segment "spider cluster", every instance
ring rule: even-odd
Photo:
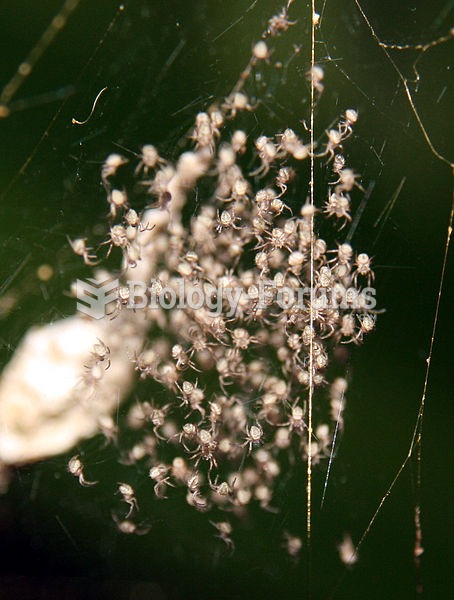
[[[344,226],[350,221],[355,193],[362,193],[358,175],[347,165],[342,151],[359,116],[350,108],[339,117],[338,125],[327,131],[323,147],[311,148],[306,131],[287,128],[252,139],[235,124],[240,114],[252,112],[256,107],[248,100],[246,76],[241,86],[216,107],[198,114],[188,140],[191,147],[185,155],[185,169],[198,165],[194,181],[203,181],[204,196],[187,223],[173,215],[153,252],[154,277],[150,289],[158,296],[164,287],[178,292],[181,281],[187,293],[202,292],[205,302],[196,309],[178,305],[169,310],[159,305],[143,309],[143,319],[149,321],[150,333],[143,350],[132,359],[140,380],[152,380],[157,394],[148,401],[135,400],[119,430],[118,439],[123,464],[141,464],[148,473],[149,482],[140,491],[162,500],[184,487],[186,502],[197,511],[214,511],[220,519],[212,523],[224,543],[233,550],[231,521],[244,519],[249,505],[256,504],[268,511],[279,510],[273,494],[290,463],[307,460],[309,449],[307,427],[309,390],[313,387],[317,420],[310,449],[313,464],[321,463],[330,455],[334,427],[343,428],[342,410],[347,383],[342,377],[333,378],[330,371],[339,347],[359,344],[374,329],[376,313],[369,289],[374,280],[371,258],[342,239]],[[106,161],[101,174],[109,207],[109,249],[120,248],[125,266],[131,268],[149,259],[137,233],[147,230],[146,216],[135,208],[127,190],[112,189],[112,176],[129,159],[113,154]],[[182,158],[175,165],[161,157],[153,145],[145,145],[134,169],[135,178],[147,187],[151,205],[165,209],[173,200],[172,182],[182,173]],[[302,164],[312,159],[329,169],[329,183],[324,191],[317,191],[314,206],[307,200],[295,204],[294,186],[304,184]],[[122,519],[116,518],[120,531],[134,532],[133,517],[140,507],[130,484],[119,483],[118,491],[130,509]],[[284,9],[269,21],[267,35],[273,38],[293,24]],[[315,66],[308,75],[319,95],[324,91],[323,68]],[[72,247],[89,265],[95,259],[84,240],[75,240]],[[100,344],[93,355],[96,366],[110,364],[107,350]],[[272,61],[272,54],[264,43],[255,49],[254,60]],[[114,320],[124,310],[128,294],[122,286],[113,316]],[[286,543],[292,556],[300,549],[298,539],[286,533]],[[318,223],[328,219],[332,232],[323,237],[318,234]],[[125,431],[135,431],[135,442],[127,447],[121,441]],[[73,464],[70,472],[84,483],[81,464]],[[217,296],[216,313],[209,303]]]

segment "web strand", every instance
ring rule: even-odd
[[[357,7],[373,38],[385,54],[387,59],[395,70],[403,86],[412,111],[425,140],[431,151],[438,159],[451,167],[451,169],[454,169],[454,163],[449,159],[440,154],[433,144],[425,127],[414,103],[412,95],[408,85],[408,81],[397,66],[390,54],[388,50],[394,47],[381,42],[368,18],[358,0],[354,0]],[[420,48],[424,51],[435,44],[429,44]],[[452,36],[449,36],[445,39],[448,39]]]
[[[315,146],[314,125],[315,99],[315,84],[313,76],[312,76],[315,64],[315,0],[312,0],[311,5],[311,77],[310,100],[310,146],[311,150],[310,159],[310,203],[312,210],[311,216],[310,255],[310,281],[311,299],[310,322],[310,330],[312,333],[314,324],[312,305],[313,300],[314,282],[314,164],[315,160],[314,151]],[[313,372],[314,359],[313,354],[313,339],[311,334],[309,348],[309,383],[308,406],[308,448],[307,471],[307,498],[306,521],[307,548],[308,562],[308,587],[310,596],[311,582],[311,547],[312,525],[312,437],[313,429],[312,416],[314,387]]]
[[[0,117],[7,117],[10,111],[9,104],[32,71],[47,49],[55,39],[58,34],[65,26],[69,17],[78,7],[80,0],[66,0],[60,11],[52,20],[26,58],[19,66],[16,72],[8,83],[4,87],[0,95]]]

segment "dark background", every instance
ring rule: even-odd
[[[188,1],[131,0],[120,13],[116,1],[83,1],[12,100],[10,117],[0,121],[0,191],[1,291],[17,290],[22,299],[1,322],[1,362],[6,364],[24,332],[33,324],[45,323],[74,312],[73,303],[62,294],[74,278],[88,273],[67,247],[66,236],[90,235],[107,211],[98,173],[103,160],[119,143],[137,152],[142,143],[154,142],[164,156],[177,157],[196,112],[228,93],[249,56],[250,48],[281,2],[200,0]],[[408,464],[362,546],[358,564],[350,570],[340,564],[335,546],[346,530],[358,541],[407,453],[420,404],[452,196],[451,170],[433,155],[421,135],[397,75],[372,38],[352,1],[327,2],[316,52],[325,67],[326,90],[317,112],[321,130],[346,107],[359,107],[360,119],[348,149],[348,161],[374,188],[353,239],[354,247],[374,255],[379,305],[387,309],[366,344],[354,353],[349,369],[350,381],[343,439],[333,467],[324,511],[314,508],[312,598],[415,598],[415,576],[412,557],[414,538],[415,462]],[[236,553],[226,558],[206,515],[194,514],[180,498],[152,504],[146,521],[153,529],[146,537],[120,535],[110,516],[116,500],[107,485],[85,490],[65,473],[66,455],[17,471],[7,494],[0,499],[0,525],[3,551],[0,566],[0,598],[309,598],[306,558],[296,565],[281,548],[281,532],[286,529],[304,536],[305,505],[304,472],[297,473],[279,499],[283,508],[278,515],[255,513],[244,528],[235,532]],[[427,599],[448,597],[453,588],[452,445],[452,254],[451,250],[430,374],[424,423],[421,501],[423,534],[422,578]],[[266,74],[264,82],[256,81],[259,106],[255,134],[272,132],[307,118],[307,59],[309,48],[306,4],[297,0],[290,15],[300,20],[280,47],[284,57],[290,57],[292,43],[302,44],[301,55],[290,64],[285,81]],[[435,147],[452,161],[452,41],[429,50],[417,64],[421,79],[413,97]],[[446,34],[453,22],[448,2],[402,2],[391,5],[368,0],[363,7],[381,40],[401,44],[422,44]],[[61,1],[26,2],[0,2],[0,88],[7,82],[60,7]],[[108,479],[110,463],[97,455],[101,440],[92,440],[81,447]],[[411,78],[416,51],[391,53],[403,75]],[[71,118],[85,119],[96,95],[104,86],[108,87],[87,127],[72,126]],[[376,222],[403,178],[405,183],[388,220]],[[44,262],[54,267],[55,275],[46,285],[38,281],[35,268]],[[313,486],[318,505],[325,472],[318,472]],[[171,65],[168,58],[180,47]]]

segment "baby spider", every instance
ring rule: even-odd
[[[334,216],[338,219],[344,219],[340,229],[343,229],[348,221],[351,221],[350,208],[350,201],[348,197],[342,194],[336,193],[332,193],[329,197],[328,201],[325,204],[324,212],[330,217]]]
[[[116,445],[118,441],[118,432],[119,430],[117,425],[110,415],[100,415],[98,418],[98,423],[100,430],[103,435],[105,439],[104,446],[107,446],[110,442]]]
[[[333,275],[329,266],[324,265],[320,267],[316,274],[316,290],[331,290],[335,282]],[[322,300],[322,298],[319,299]]]
[[[333,258],[328,261],[328,265],[334,263],[334,267],[341,265],[350,265],[350,261],[353,255],[353,249],[350,244],[346,243],[338,244],[336,245],[338,246],[337,250],[332,250],[328,253],[335,254],[334,258]]]
[[[364,314],[363,313],[356,315],[360,323],[360,328],[356,337],[354,341],[362,341],[364,334],[369,333],[374,330],[376,321],[375,315],[369,314]]]
[[[198,426],[192,423],[185,423],[182,428],[181,432],[177,433],[174,437],[178,437],[179,442],[187,452],[191,452],[191,449],[186,445],[185,441],[193,442],[197,442],[198,430]]]
[[[154,146],[150,144],[145,144],[141,149],[141,159],[135,170],[136,175],[143,171],[144,175],[148,175],[149,170],[153,170],[158,166],[164,163],[163,159],[159,155],[157,150]]]
[[[365,277],[367,280],[367,285],[370,286],[371,282],[373,282],[375,278],[375,274],[371,268],[372,259],[365,253],[361,253],[357,255],[354,265],[356,267],[353,273],[352,281],[356,288],[358,276]]]
[[[269,486],[264,484],[259,484],[261,485],[256,486],[254,492],[255,499],[259,501],[260,507],[264,510],[268,512],[277,514],[279,511],[279,509],[270,505],[272,498],[272,492]]]
[[[302,548],[302,542],[301,538],[293,535],[286,531],[284,533],[284,542],[283,546],[291,558],[296,561],[299,560],[300,553]]]
[[[246,428],[246,434],[247,434],[245,442],[241,445],[248,446],[248,453],[252,452],[252,448],[261,444],[263,435],[263,430],[257,421],[256,425],[252,425],[249,429],[248,425]]]
[[[101,363],[105,363],[105,370],[108,370],[110,366],[110,348],[98,338],[97,339],[99,343],[94,344],[92,353],[90,353],[92,357],[94,364],[98,365]]]
[[[118,224],[112,226],[109,231],[108,239],[101,244],[101,246],[107,245],[109,246],[106,257],[109,257],[114,246],[121,248],[124,250],[128,248],[130,244],[130,242],[127,236],[126,228],[122,225]]]
[[[336,154],[334,157],[332,167],[333,172],[339,174],[340,172],[344,167],[346,162],[344,156],[341,154]]]
[[[209,476],[209,484],[211,489],[217,494],[222,497],[232,497],[233,491],[230,485],[225,481],[218,484],[218,475],[213,483]]]
[[[356,181],[360,176],[351,169],[347,168],[343,168],[338,171],[338,179],[335,183],[335,192],[348,192],[352,191],[354,187],[357,187],[360,191],[365,192],[364,188]]]
[[[201,484],[200,478],[198,472],[193,472],[188,478],[187,483],[188,491],[192,494],[200,494],[200,482]]]
[[[150,478],[156,482],[154,486],[154,491],[158,499],[166,499],[165,492],[166,486],[175,487],[170,481],[170,477],[168,475],[169,467],[162,463],[161,463],[156,466],[152,467],[149,471]]]
[[[257,249],[265,248],[267,252],[272,251],[280,250],[284,248],[290,252],[293,252],[292,243],[295,241],[292,236],[286,229],[276,227],[271,230],[271,232],[266,234],[267,239],[263,244],[256,246],[256,250]]]
[[[208,510],[209,506],[207,499],[202,494],[200,488],[201,481],[200,476],[198,472],[194,472],[188,477],[187,483],[188,493],[186,497],[188,504],[196,509],[201,512],[205,512]]]
[[[84,466],[80,459],[79,455],[74,455],[76,456],[71,457],[68,463],[67,468],[68,472],[75,477],[78,477],[79,483],[84,487],[89,487],[94,485],[98,483],[97,481],[87,481],[84,477],[83,470]]]
[[[345,112],[344,118],[340,121],[339,126],[339,130],[341,134],[343,139],[346,139],[351,136],[353,132],[352,128],[356,123],[358,119],[358,112],[353,109],[347,109]]]
[[[214,456],[214,452],[216,451],[218,445],[217,441],[213,438],[212,434],[207,430],[199,429],[197,438],[198,444],[198,449],[191,454],[191,458],[196,458],[195,466],[197,467],[201,460],[205,460],[209,462],[209,470],[212,470],[213,466],[217,467],[217,462]]]
[[[111,219],[115,219],[117,215],[117,210],[125,210],[129,209],[127,196],[125,192],[117,189],[113,189],[108,195],[108,202],[110,206],[110,210],[109,215]]]
[[[240,206],[244,203],[247,203],[249,199],[250,189],[250,184],[246,181],[240,173],[233,181],[231,188],[231,197],[226,200],[227,202],[234,201]]]
[[[235,548],[234,543],[230,536],[232,532],[232,526],[228,521],[222,522],[216,522],[210,521],[211,524],[217,529],[218,533],[215,537],[219,538],[225,543],[230,555],[233,553]]]
[[[219,129],[208,114],[204,112],[200,112],[196,117],[194,130],[191,137],[196,143],[196,149],[207,148],[212,152],[214,151],[215,143],[215,139],[219,137]]]
[[[82,387],[85,393],[87,394],[87,398],[91,398],[95,392],[100,382],[103,378],[105,373],[105,368],[98,364],[89,364],[84,366],[84,371],[80,378],[79,383]]]
[[[236,130],[232,135],[231,140],[231,144],[232,148],[235,153],[240,155],[245,153],[247,148],[247,135],[244,131],[240,130]]]
[[[299,435],[303,434],[304,429],[307,429],[307,425],[303,418],[303,409],[299,406],[293,406],[291,412],[289,419],[286,423],[282,423],[281,426],[289,426],[289,432],[295,431]]]
[[[233,207],[232,209],[228,210],[224,210],[220,213],[219,209],[217,212],[217,220],[216,231],[219,233],[223,231],[223,230],[227,230],[231,228],[238,230],[242,227],[237,226],[235,222],[240,220],[235,214]]]
[[[227,118],[235,118],[237,113],[237,112],[245,110],[250,111],[254,110],[255,107],[250,104],[248,97],[245,93],[239,92],[235,92],[230,96],[226,98],[224,103],[221,107],[227,112]]]
[[[129,535],[133,534],[138,535],[145,535],[150,531],[150,527],[143,527],[139,528],[134,522],[127,519],[121,520],[114,514],[111,515],[116,524],[119,531],[122,533]]]
[[[79,238],[72,240],[67,236],[68,241],[72,249],[75,254],[82,257],[85,265],[90,266],[94,266],[98,265],[100,261],[97,259],[96,255],[89,253],[94,249],[86,247],[86,238]]]
[[[297,21],[288,21],[287,9],[285,6],[280,12],[269,19],[268,24],[267,32],[270,36],[274,37],[278,35],[282,32],[287,31],[290,26],[295,25]]]
[[[149,223],[143,224],[140,219],[140,217],[134,209],[129,209],[125,215],[124,220],[125,225],[126,229],[126,236],[130,242],[135,241],[138,233],[142,233],[148,231],[152,231],[155,227],[155,225],[150,226]]]
[[[280,188],[281,192],[278,197],[284,195],[287,190],[288,184],[294,179],[295,175],[295,170],[290,167],[283,167],[279,169],[279,170],[275,180],[276,181],[276,185]]]
[[[255,44],[252,51],[252,55],[254,59],[259,60],[263,60],[268,62],[269,59],[271,55],[270,51],[266,43],[262,40]]]
[[[126,158],[118,154],[113,153],[108,156],[105,161],[102,167],[101,172],[101,178],[104,185],[106,189],[110,188],[109,178],[115,175],[117,171],[120,167],[128,162]]]
[[[147,403],[143,403],[148,405],[145,407],[145,411],[146,420],[153,425],[153,432],[156,437],[161,440],[167,440],[159,431],[160,428],[164,427],[166,420],[167,415],[171,407],[171,403],[164,406],[157,408]]]
[[[195,365],[191,360],[188,354],[180,344],[175,344],[171,350],[171,355],[175,362],[175,365],[178,371],[183,371],[189,368],[199,371]]]
[[[186,418],[195,411],[199,411],[202,421],[205,417],[206,412],[202,404],[205,398],[204,390],[198,387],[198,382],[193,383],[188,381],[183,381],[182,384],[176,383],[176,386],[181,395],[177,396],[182,400],[180,406],[186,406],[190,407],[190,411],[186,417]]]
[[[138,504],[136,499],[134,490],[133,490],[132,486],[126,483],[118,482],[118,493],[120,493],[123,499],[130,507],[125,519],[128,519],[132,513],[134,509],[139,510]]]
[[[123,286],[121,285],[116,289],[115,307],[113,311],[109,315],[111,320],[117,317],[123,307],[130,305],[131,297],[130,292],[130,288],[127,286]]]
[[[342,143],[343,139],[341,133],[335,129],[330,130],[325,132],[328,138],[326,145],[325,151],[316,157],[323,157],[328,155],[328,162],[334,159],[337,151],[342,149]]]
[[[246,350],[250,344],[255,344],[259,342],[257,338],[249,335],[249,333],[246,329],[242,328],[236,328],[231,332],[232,342],[235,350]]]
[[[323,68],[318,65],[313,65],[309,72],[307,74],[307,78],[309,82],[310,80],[311,85],[317,92],[320,96],[324,90],[323,78],[324,80],[324,73]]]
[[[257,150],[258,156],[261,161],[261,165],[257,168],[254,171],[250,172],[250,176],[258,176],[263,177],[269,172],[271,164],[278,158],[278,151],[276,146],[270,139],[265,136],[261,136],[255,141],[255,146]]]
[[[351,343],[358,343],[359,334],[356,334],[356,322],[353,315],[348,313],[341,316],[340,326],[336,334],[336,338],[343,341],[340,342],[344,344]]]

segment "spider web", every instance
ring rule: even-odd
[[[349,106],[359,108],[360,119],[348,151],[350,163],[373,188],[355,213],[351,241],[375,257],[379,302],[387,311],[379,320],[377,331],[353,357],[345,414],[346,426],[330,467],[323,510],[318,510],[325,479],[317,475],[308,487],[312,496],[306,525],[311,537],[312,597],[411,597],[422,585],[429,598],[441,594],[440,579],[449,588],[448,544],[449,498],[452,491],[449,420],[452,415],[446,384],[450,341],[446,327],[450,297],[446,285],[452,273],[448,259],[452,219],[451,192],[452,148],[448,127],[453,90],[448,62],[453,43],[449,35],[450,2],[397,5],[385,12],[378,2],[316,2],[321,24],[315,30],[315,62],[325,67],[326,91],[311,115],[322,128]],[[73,311],[72,304],[60,295],[83,270],[66,247],[65,236],[95,231],[104,214],[104,195],[98,184],[100,163],[120,144],[136,152],[145,141],[157,144],[163,152],[175,156],[196,112],[229,91],[268,18],[282,6],[276,2],[231,2],[226,15],[220,2],[195,1],[190,10],[181,3],[166,9],[145,1],[101,8],[67,1],[62,8],[68,12],[66,25],[48,34],[30,73],[7,100],[10,114],[2,120],[2,247],[5,259],[2,269],[2,360],[7,361],[23,333],[34,323],[51,321]],[[84,550],[90,555],[100,581],[121,564],[123,569],[140,554],[115,535],[100,534],[109,524],[112,498],[103,498],[97,506],[78,495],[79,509],[74,507],[73,489],[54,477],[65,469],[61,460],[20,471],[3,503],[9,516],[18,520],[20,532],[55,553],[63,548],[75,572],[85,573]],[[306,584],[306,564],[294,565],[277,556],[279,549],[264,551],[240,535],[238,557],[229,561],[218,554],[209,573],[199,566],[206,550],[199,545],[193,562],[168,540],[177,539],[186,523],[173,506],[159,514],[167,529],[157,538],[191,590],[203,588],[207,594],[214,573],[226,582],[225,568],[233,569],[240,584],[252,581],[259,595],[270,586],[298,598]],[[255,78],[256,95],[266,110],[258,115],[256,133],[299,122],[308,107],[297,100],[306,74],[290,44],[301,44],[307,58],[310,41],[309,11],[297,1],[291,7],[296,19],[303,13],[307,25],[291,33],[283,70],[277,77]],[[2,67],[2,82],[10,81],[17,66],[54,17],[61,14],[60,1],[36,10],[33,32],[23,32],[24,3],[9,9],[10,28],[23,34]],[[261,543],[276,543],[271,530],[285,528],[298,512],[303,536],[305,499],[300,490],[289,489],[288,511],[261,523]],[[359,560],[353,569],[340,566],[335,545],[347,530],[356,542]],[[77,522],[93,523],[97,519],[101,542],[77,534]],[[42,263],[51,263],[55,276],[44,282],[35,273]],[[138,582],[150,576],[134,563],[131,571]],[[166,568],[152,570],[152,579],[166,583]],[[241,560],[253,570],[250,579],[241,574]],[[197,520],[202,539],[210,529]],[[419,556],[420,531],[425,552]],[[8,532],[17,548],[19,536]],[[70,122],[89,118],[84,126]],[[65,573],[61,563],[55,572]]]

